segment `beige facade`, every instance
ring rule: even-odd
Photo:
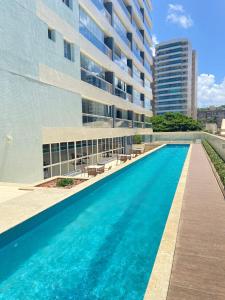
[[[0,38],[5,41],[0,47],[1,80],[0,84],[1,98],[0,109],[3,113],[0,120],[1,127],[0,136],[2,142],[0,146],[0,181],[29,183],[56,175],[65,175],[76,170],[81,164],[96,161],[104,156],[116,155],[116,152],[128,151],[134,135],[141,134],[145,140],[153,132],[149,119],[152,115],[151,105],[152,97],[151,84],[152,80],[151,67],[153,62],[150,48],[152,44],[151,33],[152,22],[150,16],[152,8],[150,0],[145,1],[111,0],[113,1],[77,0],[63,1],[47,0],[19,1],[8,1],[0,6],[0,28],[4,28],[0,33]],[[76,146],[82,144],[83,157],[77,155]],[[54,162],[44,159],[49,155]],[[43,152],[48,148],[49,153]]]

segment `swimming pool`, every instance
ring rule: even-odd
[[[137,300],[143,298],[155,259],[166,222],[182,169],[189,147],[188,145],[168,145],[95,184],[89,188],[73,196],[52,208],[48,209],[48,219],[35,226],[0,249],[0,299],[14,300],[37,299],[57,299],[64,300],[103,299],[110,300],[120,299]],[[36,224],[43,213],[36,217]],[[13,239],[13,230],[10,234],[10,239]]]

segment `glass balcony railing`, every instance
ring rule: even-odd
[[[114,52],[114,56],[113,60],[120,68],[128,73],[129,73],[129,68],[125,62],[124,60],[127,59],[125,57],[123,61],[123,59],[115,53]]]
[[[116,118],[115,121],[115,127],[120,128],[132,128],[132,121],[130,120]]]
[[[139,0],[133,0],[134,3],[139,17],[142,19],[140,20],[143,20],[143,16],[140,9],[140,5],[138,1]]]
[[[111,25],[112,21],[112,18],[108,11],[106,9],[102,0],[91,0],[96,7],[103,13]]]
[[[144,20],[145,28],[145,29],[147,32],[147,33],[151,38],[152,40],[152,35],[150,27],[146,20]]]
[[[133,72],[133,77],[135,80],[135,81],[139,82],[143,87],[144,85],[144,80],[140,77],[141,75],[137,73]]]
[[[146,121],[144,125],[146,125],[143,127],[148,128],[152,128],[152,123],[148,123]]]
[[[111,59],[112,59],[112,50],[109,48],[93,34],[85,25],[85,24],[80,21],[79,28],[80,33],[86,38],[93,44],[101,51],[105,54]]]
[[[144,61],[139,51],[137,51],[133,50],[133,52],[138,59],[143,65]]]
[[[152,74],[152,71],[149,63],[145,60],[144,66],[149,73]]]
[[[141,33],[139,28],[134,19],[133,21],[133,25],[137,34],[143,43],[143,41],[144,39],[142,34]]]
[[[132,78],[132,71],[128,66],[128,73]]]
[[[145,128],[145,123],[143,122],[138,121],[134,121],[134,128]]]
[[[144,40],[143,36],[138,28],[134,28],[136,29],[136,32],[142,42],[144,41]]]
[[[115,87],[115,95],[126,100],[127,98],[127,93],[121,89],[117,87]]]
[[[110,117],[101,116],[97,115],[83,114],[82,116],[83,122],[83,126],[87,127],[102,128],[112,128],[113,126],[113,119]]]
[[[117,1],[121,4],[120,5],[124,12],[126,14],[130,21],[131,21],[131,16],[123,0],[119,0]]]
[[[152,22],[151,11],[147,3],[146,4],[146,0],[143,0],[144,4],[144,9],[146,12],[146,13],[151,21],[152,24]]]
[[[115,24],[114,22],[114,27],[116,31],[124,42],[125,42],[128,47],[131,48],[131,43],[129,39],[127,37],[123,30],[121,30],[120,26]]]
[[[124,99],[125,100],[130,101],[128,102],[132,102],[132,95],[117,87],[115,87],[115,95],[119,97]]]
[[[127,99],[130,103],[131,101],[132,103],[133,97],[131,94],[127,93]]]
[[[108,92],[112,94],[112,84],[111,84],[102,78],[101,78],[97,76],[93,73],[83,68],[81,68],[81,80],[82,80],[90,84]]]

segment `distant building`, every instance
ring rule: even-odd
[[[154,104],[153,106],[155,114],[160,115],[169,112],[178,112],[196,119],[197,117],[197,58],[196,51],[192,50],[191,43],[185,39],[178,39],[167,42],[161,43],[156,46],[156,55],[154,61],[154,79],[153,88],[154,86],[153,94]]]
[[[205,129],[209,132],[213,134],[216,134],[218,132],[218,128],[216,123],[206,123],[205,125]]]
[[[222,120],[225,119],[225,105],[223,106],[217,107],[213,106],[206,108],[202,108],[198,109],[198,115],[197,115],[199,122],[200,120],[203,124],[210,123],[216,123],[219,129],[220,127],[221,129]]]

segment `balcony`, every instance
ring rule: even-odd
[[[147,32],[151,39],[152,41],[152,35],[149,25],[146,21],[145,19],[144,22],[145,28]]]
[[[145,128],[152,128],[152,123],[145,122],[144,125]]]
[[[141,19],[143,22],[143,16],[140,9],[140,5],[138,1],[139,0],[133,0],[134,3],[137,11],[138,15]]]
[[[113,119],[110,117],[108,117],[96,115],[84,114],[84,112],[82,116],[83,122],[83,126],[87,127],[96,128],[112,128],[113,126]]]
[[[122,57],[118,56],[114,51],[114,56],[113,60],[121,69],[125,71],[129,74],[130,70],[129,72],[130,69],[125,62],[126,59],[127,61],[127,58],[126,57]]]
[[[131,94],[127,93],[127,100],[132,103],[133,99],[133,96]]]
[[[117,87],[115,87],[115,95],[126,100],[127,98],[127,93],[123,90]]]
[[[133,20],[133,24],[135,31],[143,44],[144,39],[143,35],[142,35],[138,26],[135,21],[136,20]]]
[[[141,63],[142,64],[144,64],[144,60],[139,51],[133,50],[133,52],[137,58]]]
[[[131,19],[132,21],[131,16],[123,0],[118,0],[118,2],[119,2],[122,9],[129,19],[131,22]]]
[[[116,118],[115,121],[115,127],[120,128],[132,128],[132,122],[131,120],[123,119]]]
[[[136,32],[140,39],[143,44],[144,38],[140,31],[136,26],[135,28]]]
[[[140,82],[140,85],[144,87],[144,81],[141,77],[140,79],[140,73],[138,77],[138,74],[134,73],[133,73],[133,76],[134,80],[138,82],[139,84]]]
[[[97,76],[93,73],[83,68],[81,68],[81,80],[82,80],[90,84],[108,92],[112,94],[112,84],[111,84],[102,78],[101,78]]]
[[[152,75],[152,71],[149,63],[148,63],[145,59],[144,66],[148,72]]]
[[[144,5],[144,9],[146,12],[146,13],[148,16],[152,24],[152,22],[151,11],[148,5],[145,0],[143,0]]]
[[[112,18],[111,16],[104,6],[104,5],[103,1],[99,0],[91,0],[93,3],[99,10],[100,11],[104,14],[109,23],[112,24]]]
[[[80,21],[79,28],[80,33],[86,38],[101,51],[105,54],[111,59],[112,59],[112,50],[106,46],[103,42],[96,38],[96,37],[85,25],[85,24]]]
[[[134,121],[134,128],[145,128],[145,123],[143,122],[138,121]]]
[[[132,71],[130,67],[128,67],[128,73],[132,78]]]
[[[114,23],[114,28],[118,34],[128,47],[131,49],[131,43],[129,39],[127,37],[123,30],[121,30],[121,29],[118,25]]]

